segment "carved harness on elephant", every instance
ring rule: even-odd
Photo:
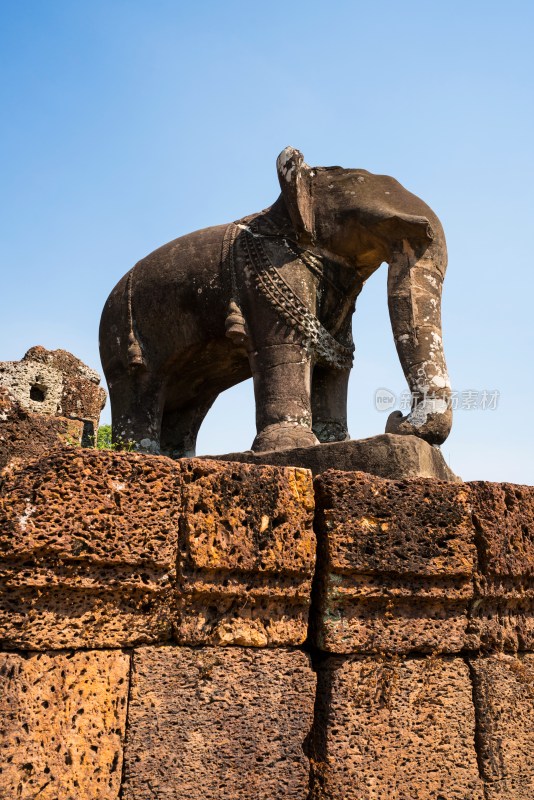
[[[354,345],[347,346],[338,341],[306,306],[270,260],[263,244],[263,235],[255,231],[250,223],[245,225],[245,221],[231,224],[226,229],[223,244],[222,263],[227,264],[231,280],[232,296],[226,322],[226,335],[234,341],[243,342],[246,337],[246,324],[240,307],[239,290],[236,272],[236,249],[240,246],[244,257],[254,276],[257,289],[291,329],[298,331],[302,338],[304,346],[312,350],[320,360],[338,369],[351,369],[353,361]],[[300,249],[298,253],[282,235],[279,240],[290,254],[318,277],[330,282],[325,276],[322,262],[316,255]]]
[[[146,366],[141,347],[135,332],[132,307],[132,284],[135,266],[128,272],[126,292],[127,296],[128,334],[127,362],[129,369],[135,370]]]

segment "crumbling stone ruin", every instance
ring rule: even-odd
[[[360,472],[329,470],[314,477],[306,469],[67,448],[4,471],[0,487],[0,716],[2,731],[0,797],[91,800],[226,800],[530,800],[534,795],[534,488],[507,484],[446,482],[430,478],[387,479]]]
[[[65,441],[86,446],[94,444],[101,412],[106,400],[106,392],[99,386],[100,378],[98,374],[66,350],[49,351],[39,345],[29,349],[21,361],[0,362],[0,469],[13,461],[45,454],[62,446]]]

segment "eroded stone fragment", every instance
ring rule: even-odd
[[[178,640],[184,644],[233,644],[258,646],[302,643],[306,637],[316,542],[313,530],[313,487],[310,473],[306,470],[203,461],[197,459],[183,463],[183,505],[180,528],[180,547],[178,587],[179,607]]]
[[[288,800],[292,798],[307,799],[309,780],[309,763],[302,748],[312,725],[315,689],[315,678],[306,655],[300,651],[241,648],[187,648],[166,646],[141,648],[135,651],[125,756],[124,800],[226,800]]]
[[[477,739],[483,776],[487,784],[486,800],[530,800],[534,795],[534,771],[533,764],[534,742],[534,655],[529,654],[514,656],[501,654],[471,660],[475,689],[474,696],[477,709]]]
[[[114,452],[71,449],[29,464],[4,476],[0,489],[0,632],[5,647],[40,649],[79,647],[113,647],[170,639],[175,611],[174,589],[180,504],[180,466],[169,459]]]
[[[106,393],[100,385],[100,375],[66,350],[49,351],[39,345],[27,351],[22,360],[10,362],[0,362],[0,470],[7,465],[15,465],[27,459],[39,457],[58,450],[67,443],[88,446],[94,446],[101,411],[105,404]]]
[[[320,648],[333,652],[457,652],[464,647],[477,560],[474,529],[471,517],[469,491],[466,485],[419,479],[392,481],[357,472],[347,473],[333,471],[316,478],[316,529],[318,537],[318,597],[317,642]]]
[[[423,658],[385,660],[356,657],[330,657],[320,668],[318,679],[319,704],[313,740],[313,800],[415,800],[484,800],[483,788],[478,772],[474,743],[475,720],[469,671],[462,658],[429,657]]]
[[[68,444],[82,445],[84,431],[84,421],[63,417],[32,413],[25,409],[5,387],[0,386],[0,471],[8,465],[12,469],[23,462],[48,455],[61,450]]]
[[[94,434],[98,426],[99,417],[106,400],[106,392],[100,385],[100,375],[69,352],[61,349],[50,351],[40,345],[29,349],[20,361],[0,362],[0,386],[6,387],[23,408],[35,414],[44,414],[82,420],[91,424]]]
[[[74,653],[43,653],[24,656],[0,652],[0,797],[7,799],[35,800],[117,800],[120,788],[128,686],[129,656],[121,651],[90,651]]]

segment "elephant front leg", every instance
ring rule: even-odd
[[[265,347],[249,354],[254,383],[257,434],[251,448],[257,452],[315,445],[318,441],[312,430],[311,393],[311,359],[299,344],[284,343]]]
[[[327,442],[344,441],[350,439],[347,424],[347,398],[350,370],[345,370],[316,366],[313,373],[312,394],[313,431],[320,442]]]

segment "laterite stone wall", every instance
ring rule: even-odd
[[[386,480],[365,474],[330,471],[312,480],[310,472],[294,468],[157,457],[69,448],[5,470],[0,479],[0,797],[47,800],[182,800],[283,800],[530,800],[534,795],[534,576],[534,488],[504,484],[451,484],[428,479]]]

